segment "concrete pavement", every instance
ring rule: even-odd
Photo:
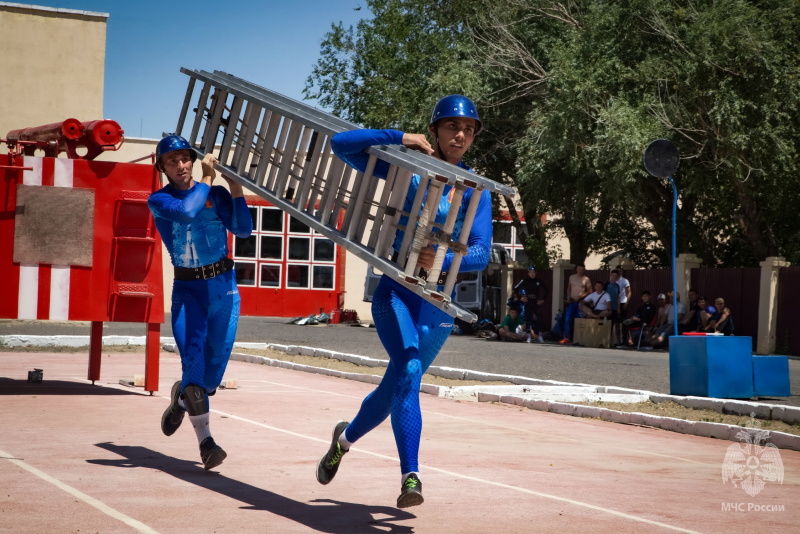
[[[777,468],[775,457],[731,442],[534,411],[502,404],[461,402],[427,395],[420,397],[425,423],[421,448],[422,478],[426,503],[404,511],[393,508],[401,480],[391,428],[387,421],[358,443],[345,458],[338,477],[328,486],[317,485],[312,471],[329,443],[331,427],[338,419],[351,417],[373,385],[232,360],[225,378],[238,377],[239,390],[222,390],[212,398],[212,432],[230,456],[214,473],[199,468],[195,436],[188,424],[168,439],[157,428],[170,384],[181,375],[177,355],[162,352],[160,393],[150,397],[117,382],[142,371],[143,354],[104,354],[103,380],[94,387],[85,382],[85,355],[65,353],[7,353],[0,355],[0,481],[0,532],[415,532],[729,532],[735,529],[790,533],[800,524],[800,451],[779,451],[781,478],[743,468],[757,461]],[[24,371],[34,366],[46,369],[44,384],[27,384]],[[744,484],[744,480],[764,482],[759,488]]]

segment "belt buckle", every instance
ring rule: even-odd
[[[209,264],[201,267],[203,278],[205,280],[215,277],[216,275],[214,267],[214,264]]]

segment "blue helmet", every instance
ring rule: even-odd
[[[454,94],[442,98],[437,102],[434,108],[429,125],[433,124],[437,121],[444,118],[459,117],[473,118],[476,122],[475,134],[477,135],[482,129],[482,123],[480,119],[475,105],[470,99],[462,95]]]
[[[186,139],[176,134],[171,134],[161,139],[157,145],[156,150],[156,167],[160,170],[160,160],[163,155],[176,150],[189,150],[192,161],[193,163],[196,159],[196,153]]]

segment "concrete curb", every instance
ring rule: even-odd
[[[588,390],[597,395],[614,395],[643,396],[654,402],[671,401],[689,408],[708,409],[721,413],[747,416],[753,414],[760,418],[778,420],[791,424],[800,424],[800,408],[795,407],[736,400],[672,395],[622,388],[536,379],[511,375],[502,375],[455,368],[431,366],[426,372],[444,378],[478,381],[509,381],[513,386],[463,386],[453,387],[422,384],[421,391],[435,396],[480,402],[497,402],[565,415],[594,418],[617,423],[654,427],[675,432],[739,442],[744,440],[748,432],[755,433],[758,429],[702,421],[698,422],[633,412],[623,412],[595,406],[586,406],[542,398],[531,398],[531,386],[553,389],[553,395],[563,395],[566,388]],[[278,351],[288,354],[325,357],[371,367],[385,367],[389,361],[305,346],[259,343],[235,343],[234,347]],[[230,358],[234,360],[320,374],[375,384],[380,382],[381,376],[346,372],[283,361],[260,356],[233,352]],[[0,336],[0,347],[26,347],[33,346],[56,347],[83,347],[89,345],[89,336]],[[780,448],[800,451],[800,436],[774,431],[762,431],[766,441]],[[103,345],[140,346],[145,344],[145,337],[104,336]],[[178,351],[173,338],[161,337],[162,349],[172,352]]]

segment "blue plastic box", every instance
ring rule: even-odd
[[[788,356],[758,356],[754,355],[752,358],[754,382],[754,390],[756,396],[774,396],[783,397],[791,395]]]
[[[752,339],[748,336],[671,336],[669,340],[670,352],[670,393],[674,395],[684,395],[719,398],[750,398],[755,396],[753,374]]]

